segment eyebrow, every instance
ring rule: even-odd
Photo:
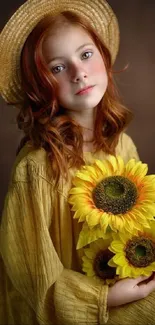
[[[90,46],[91,45],[92,47],[93,43],[86,43],[77,48],[75,52],[77,52],[82,49],[82,48],[86,46]],[[65,57],[61,56],[63,57],[55,57],[49,60],[48,63],[58,59],[62,59]]]

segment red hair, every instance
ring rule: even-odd
[[[76,14],[68,11],[59,14],[57,17],[48,16],[42,19],[30,34],[25,43],[21,57],[21,70],[22,86],[25,96],[24,101],[21,106],[20,111],[17,117],[17,121],[19,128],[23,130],[25,134],[17,151],[17,154],[22,146],[29,140],[35,149],[42,147],[47,151],[51,162],[56,181],[57,182],[61,175],[67,176],[68,168],[73,166],[78,168],[84,163],[82,150],[83,142],[82,129],[77,123],[66,115],[62,107],[59,107],[57,100],[57,82],[48,67],[43,56],[42,47],[43,41],[51,28],[62,26],[63,23],[67,22],[71,24],[78,25],[85,29],[90,35],[98,48],[103,58],[108,76],[108,85],[104,96],[98,106],[96,116],[94,132],[94,146],[96,151],[101,149],[108,154],[115,154],[115,150],[120,134],[126,127],[131,119],[131,112],[121,104],[113,79],[111,65],[111,57],[108,50],[101,40],[99,36],[89,24]]]

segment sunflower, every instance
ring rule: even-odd
[[[144,227],[143,231],[136,231],[132,234],[126,232],[122,233],[113,234],[113,240],[110,245],[109,249],[114,255],[108,263],[109,266],[116,268],[116,264],[117,266],[116,273],[120,278],[131,277],[137,277],[141,275],[150,276],[155,269],[155,223],[150,221],[150,229]]]
[[[103,161],[97,160],[91,165],[85,165],[77,172],[73,181],[73,186],[69,193],[69,202],[72,206],[71,208],[74,212],[74,218],[81,222],[87,222],[89,228],[92,228],[99,224],[105,234],[109,226],[112,231],[122,231],[125,229],[131,233],[132,233],[134,229],[140,230],[144,227],[149,227],[149,220],[154,220],[155,210],[155,175],[146,175],[148,170],[147,165],[139,161],[138,163],[132,158],[125,166],[123,159],[119,156],[115,157],[110,155],[110,158]]]
[[[97,279],[98,281],[102,281],[107,284],[110,285],[114,284],[116,281],[118,276],[116,276],[116,268],[108,266],[108,261],[112,258],[113,254],[108,248],[110,244],[111,240],[109,237],[109,239],[103,240],[104,239],[99,239],[89,245],[89,248],[84,249],[84,254],[86,254],[82,257],[83,263],[82,269],[86,274],[86,275]]]

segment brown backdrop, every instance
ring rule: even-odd
[[[155,130],[154,126],[155,116],[155,43],[154,39],[155,31],[155,2],[147,0],[132,0],[128,1],[116,0],[107,0],[115,11],[119,21],[121,38],[120,49],[114,68],[116,70],[122,70],[129,63],[128,70],[116,76],[117,82],[124,102],[134,113],[135,117],[128,130],[128,132],[134,140],[137,146],[141,159],[148,164],[150,173],[155,173],[155,157],[154,152]],[[0,210],[2,209],[7,188],[10,176],[11,167],[15,158],[15,151],[21,136],[21,132],[17,129],[15,119],[16,113],[15,108],[7,107],[2,98],[0,98],[0,133],[1,138],[0,145],[0,206]],[[0,27],[2,28],[4,24],[17,7],[25,1],[13,0],[7,0],[0,5]]]

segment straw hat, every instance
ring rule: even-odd
[[[0,35],[0,93],[7,103],[15,102],[22,99],[23,95],[21,88],[20,65],[20,57],[23,46],[28,36],[40,20],[44,17],[49,14],[55,15],[63,11],[69,10],[81,15],[90,22],[90,23],[97,31],[101,36],[111,53],[113,63],[114,63],[119,47],[119,29],[117,19],[109,4],[104,0],[28,0],[21,6],[19,8],[7,23],[2,31]]]

